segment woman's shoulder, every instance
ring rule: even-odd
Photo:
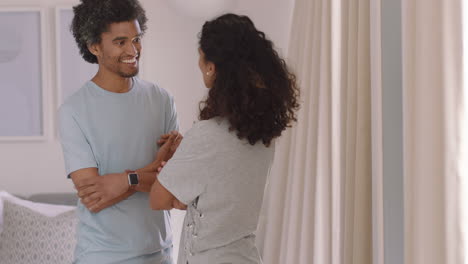
[[[213,118],[206,120],[202,120],[195,122],[191,130],[195,130],[195,131],[212,133],[215,132],[229,132],[229,123],[226,119],[215,117],[217,118]]]
[[[230,133],[228,123],[221,119],[217,118],[213,118],[208,120],[202,120],[195,122],[191,128],[184,134],[184,140],[186,139],[195,140],[201,144],[205,143],[209,143],[210,145],[219,141],[223,141]]]

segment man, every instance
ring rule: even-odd
[[[59,111],[61,140],[67,173],[77,188],[80,199],[77,211],[79,222],[77,230],[77,245],[75,250],[74,263],[104,264],[109,263],[171,263],[172,236],[168,211],[152,211],[149,207],[148,195],[155,176],[154,172],[161,162],[170,158],[169,151],[161,152],[155,157],[158,148],[157,141],[162,135],[178,129],[176,113],[173,99],[165,90],[137,78],[141,53],[141,37],[145,31],[147,18],[144,11],[137,0],[81,0],[80,4],[74,7],[74,18],[72,24],[72,31],[83,58],[90,63],[96,63],[100,66],[97,74],[63,104]],[[171,136],[171,142],[180,142],[180,137]]]

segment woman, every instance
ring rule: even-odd
[[[273,159],[274,149],[274,140],[296,119],[295,112],[298,107],[297,97],[298,93],[294,75],[289,72],[285,63],[273,48],[272,42],[266,39],[264,33],[257,30],[249,17],[230,14],[226,14],[204,24],[200,35],[199,48],[199,65],[206,86],[209,90],[207,98],[201,105],[200,120],[187,132],[174,155],[161,171],[152,187],[150,197],[151,207],[157,210],[178,208],[187,210],[183,228],[178,263],[262,263],[254,243],[256,230],[266,179]],[[159,155],[169,151],[173,144],[178,145],[178,137],[173,134],[163,146]]]

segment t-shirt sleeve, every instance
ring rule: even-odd
[[[170,159],[159,175],[158,179],[162,185],[180,201],[186,204],[190,203],[203,193],[209,181],[213,180],[213,175],[215,175],[216,152],[210,141],[210,137],[209,128],[198,125],[202,122],[198,122],[185,135],[179,147],[171,160]]]
[[[176,108],[175,103],[173,97],[169,95],[169,100],[168,98],[166,108],[165,125],[166,123],[165,132],[166,134],[170,132],[175,130],[177,131],[179,130],[179,126],[177,116]]]
[[[77,170],[85,168],[98,167],[91,147],[82,130],[78,124],[70,109],[62,106],[59,111],[59,129],[60,137],[64,158],[67,177],[70,177],[70,173],[71,173]]]

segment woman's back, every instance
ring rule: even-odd
[[[258,255],[253,243],[254,239],[253,233],[256,229],[266,180],[274,156],[274,143],[267,147],[260,142],[254,145],[249,144],[246,140],[240,140],[234,131],[229,132],[229,125],[228,121],[218,118],[198,122],[187,133],[177,151],[158,177],[161,184],[171,191],[182,202],[189,205],[182,235],[181,247],[186,247],[187,256],[183,253],[179,258],[183,259],[187,258],[190,263],[206,263],[210,259],[222,260],[223,256],[239,256],[238,262],[247,263],[248,258],[253,263],[259,262]]]

